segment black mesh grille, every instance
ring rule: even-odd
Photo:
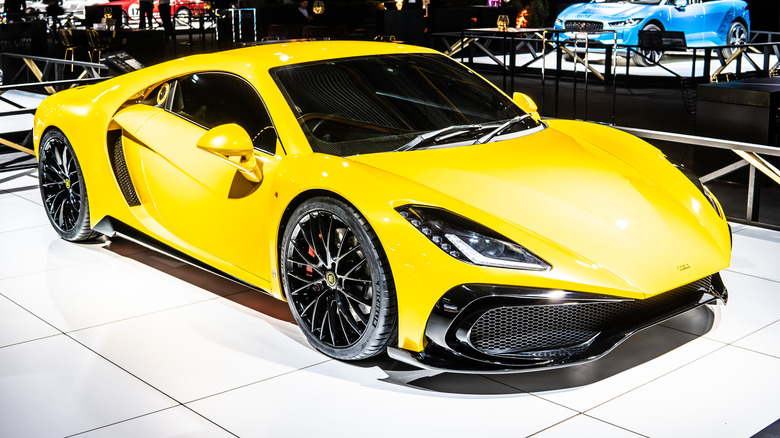
[[[491,309],[478,318],[472,327],[469,338],[471,345],[479,351],[490,355],[511,354],[536,351],[541,354],[545,351],[567,348],[567,355],[587,347],[595,336],[601,333],[629,325],[633,326],[676,309],[699,302],[705,290],[710,288],[712,278],[708,277],[698,281],[645,300],[550,305],[510,306]]]
[[[141,205],[140,201],[137,195],[128,171],[122,146],[121,132],[117,130],[108,132],[107,141],[109,156],[116,179],[122,193],[128,205],[133,206]]]
[[[603,30],[603,23],[599,22],[585,21],[566,21],[564,24],[565,29],[570,30],[582,31],[599,30]]]

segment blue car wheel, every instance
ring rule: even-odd
[[[637,53],[632,54],[632,60],[637,66],[646,67],[656,65],[660,60],[663,55],[663,51],[658,51],[637,49]],[[653,23],[649,23],[641,30],[646,31],[662,31],[661,27]]]

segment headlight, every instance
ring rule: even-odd
[[[554,23],[554,26],[561,27],[562,29],[563,25],[563,20],[559,18],[560,19],[556,19]]]
[[[680,164],[673,163],[673,165],[685,175],[702,193],[708,201],[718,214],[719,216],[723,217],[722,213],[718,206],[713,194],[702,184],[698,176],[693,172],[687,168]]]
[[[412,206],[408,205],[397,209],[400,215],[406,219],[425,236],[443,251],[456,259],[476,265],[526,270],[543,271],[551,269],[552,266],[528,250],[493,231],[477,223],[445,210],[431,207]]]
[[[630,18],[632,19],[627,19],[622,21],[612,22],[608,23],[612,27],[619,27],[634,26],[639,24],[643,20],[640,18]]]

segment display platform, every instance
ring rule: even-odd
[[[35,170],[0,172],[0,408],[0,437],[62,436],[235,436],[336,437],[366,435],[374,437],[416,436],[433,430],[443,436],[750,437],[780,419],[776,400],[780,390],[780,275],[777,265],[780,233],[733,223],[734,249],[731,267],[723,275],[730,292],[729,306],[712,310],[700,308],[638,334],[599,361],[572,368],[524,374],[490,375],[433,374],[406,367],[386,358],[358,363],[336,362],[312,350],[293,322],[286,304],[123,239],[82,245],[61,241],[47,221],[36,186]]]
[[[689,77],[693,74],[697,77],[709,76],[718,71],[720,65],[714,54],[709,71],[705,71],[702,53],[698,54],[695,64],[692,52],[671,52],[664,55],[659,64],[645,67],[639,66],[632,63],[627,72],[625,58],[618,56],[613,66],[616,77],[625,77],[628,73],[633,79],[642,77],[655,78],[663,77],[674,78],[676,74],[680,77]],[[606,70],[605,53],[594,51],[588,55],[586,65],[584,55],[580,54],[582,62],[576,63],[570,58],[564,58],[561,62],[560,71],[584,73],[587,67],[603,75],[607,74]],[[527,69],[537,72],[547,69],[547,74],[552,74],[557,68],[557,54],[553,51],[535,59],[530,53],[520,53],[516,55],[515,66],[522,66],[527,65]],[[473,60],[475,67],[497,67],[501,65],[511,65],[510,55],[492,57],[486,56],[474,56]],[[757,65],[763,65],[763,54],[750,53],[747,55]],[[731,63],[718,74],[736,74],[736,63]],[[780,61],[780,57],[770,55],[771,66]],[[455,53],[454,58],[461,61],[461,56]],[[468,62],[468,56],[462,59]]]

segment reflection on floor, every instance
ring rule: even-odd
[[[780,233],[735,224],[733,266],[723,274],[732,296],[726,308],[699,309],[641,333],[595,363],[556,371],[498,376],[431,374],[403,366],[384,358],[354,365],[330,360],[310,348],[292,321],[286,304],[121,239],[78,246],[59,239],[49,225],[42,210],[34,172],[0,172],[0,437],[82,436],[373,436],[417,435],[434,429],[441,436],[703,436],[750,437],[780,418],[776,394],[780,393],[780,333]]]

